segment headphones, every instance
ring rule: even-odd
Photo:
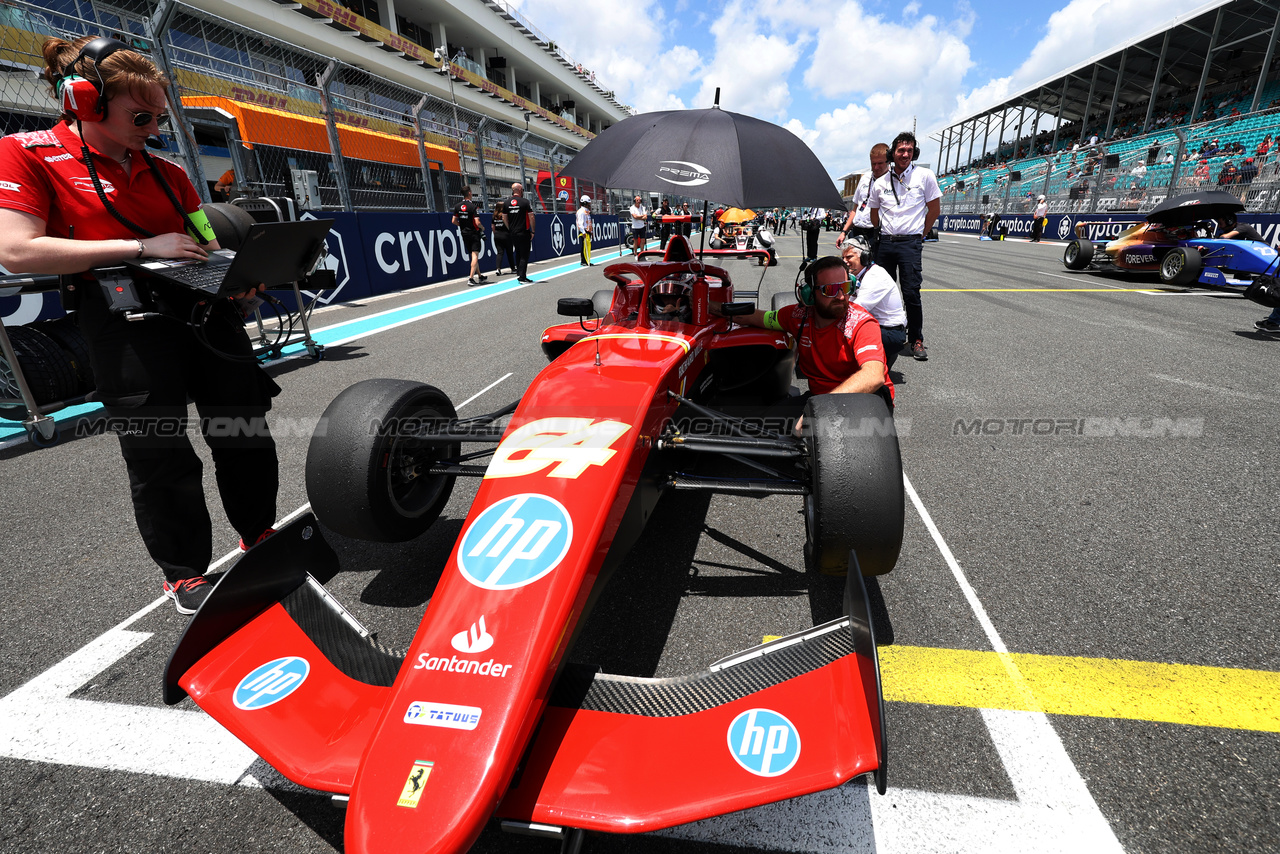
[[[852,246],[858,250],[860,267],[864,269],[872,264],[872,259],[870,253],[870,244],[860,235],[855,235],[846,239],[845,246]]]
[[[63,112],[82,122],[99,122],[105,120],[107,113],[107,102],[100,64],[117,51],[132,50],[129,46],[117,40],[105,37],[99,37],[87,42],[73,60],[65,66],[63,74],[55,81],[55,91],[60,101]],[[96,81],[80,76],[74,69],[85,58],[93,60]]]
[[[816,281],[816,268],[819,262],[815,261],[807,264],[803,264],[800,271],[803,276],[803,285],[797,280],[795,291],[799,303],[806,306],[814,306],[814,292],[817,286]],[[839,264],[840,269],[845,270],[848,276],[847,270],[842,259],[835,256],[826,256],[822,261],[829,259]],[[833,268],[837,265],[829,261],[822,265],[822,269]],[[854,282],[853,276],[849,276],[849,281]]]
[[[890,159],[900,144],[904,142],[910,142],[912,146],[912,161],[918,160],[920,156],[920,150],[919,145],[914,134],[908,131],[903,131],[894,138],[890,152]]]

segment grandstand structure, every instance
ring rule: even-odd
[[[205,193],[229,169],[234,175],[234,194],[254,196],[292,196],[300,181],[313,181],[319,195],[312,207],[334,210],[449,210],[469,184],[491,211],[515,180],[525,183],[537,208],[562,211],[580,191],[603,197],[604,188],[571,186],[557,179],[559,170],[591,137],[633,113],[593,72],[576,62],[506,0],[414,0],[305,0],[5,0],[0,6],[0,133],[47,127],[57,118],[56,105],[40,75],[41,45],[47,36],[113,35],[149,55],[173,80],[170,97],[175,128],[164,135],[166,144]]]
[[[1212,187],[1237,194],[1251,212],[1280,211],[1280,75],[1280,7],[1266,0],[1212,0],[1177,17],[1171,24],[1131,39],[1118,48],[1045,79],[929,135],[937,144],[943,213],[1004,214],[1031,213],[1040,194],[1045,195],[1051,213],[1145,213],[1169,197]]]

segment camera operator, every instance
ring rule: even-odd
[[[275,512],[278,460],[264,417],[280,388],[257,365],[239,308],[231,299],[201,303],[205,295],[168,290],[152,295],[139,286],[148,309],[144,318],[132,320],[108,303],[113,294],[89,271],[137,258],[203,259],[218,246],[191,181],[177,165],[145,153],[145,144],[166,118],[166,80],[150,60],[111,39],[82,37],[71,43],[51,37],[43,43],[44,73],[64,114],[51,130],[14,134],[0,140],[0,263],[13,272],[63,274],[65,298],[75,301],[77,322],[87,340],[99,397],[118,436],[129,477],[137,525],[148,551],[165,575],[164,590],[182,614],[194,613],[212,588],[204,576],[212,557],[212,526],[203,491],[202,464],[185,433],[189,397],[195,401],[205,439],[211,449],[223,508],[246,548],[268,535]]]

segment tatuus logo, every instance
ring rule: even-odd
[[[711,178],[710,172],[707,168],[696,163],[685,161],[661,161],[658,165],[658,169],[655,177],[675,185],[693,187],[708,183]]]
[[[485,619],[482,615],[476,623],[472,623],[469,630],[462,631],[453,636],[451,643],[452,647],[459,652],[471,654],[481,653],[491,648],[495,642],[493,636],[486,631]]]

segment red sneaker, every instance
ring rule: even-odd
[[[181,579],[172,583],[166,581],[163,587],[165,595],[174,600],[176,608],[179,614],[190,615],[195,614],[208,596],[213,587],[203,575],[191,578]]]
[[[253,545],[257,545],[276,533],[275,529],[269,527],[261,533],[255,541]],[[239,543],[239,550],[242,552],[247,552],[251,546],[246,545],[245,540],[241,539]]]

